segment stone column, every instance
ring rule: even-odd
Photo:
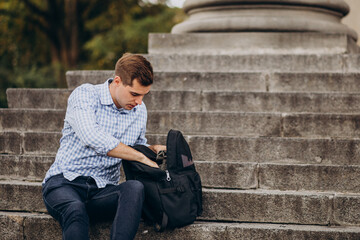
[[[153,35],[149,37],[149,53],[155,53],[163,51],[168,52],[190,54],[233,54],[292,53],[347,53],[360,52],[356,42],[358,37],[356,32],[340,22],[349,11],[349,7],[344,0],[186,0],[183,8],[189,17],[183,22],[173,27],[172,32],[173,36]]]
[[[360,33],[360,1],[358,0],[345,0],[348,5],[349,5],[350,9],[350,10],[349,14],[342,19],[342,23],[347,25],[358,33]],[[357,43],[360,47],[360,42],[359,37]]]
[[[209,32],[309,32],[336,33],[346,34],[357,41],[357,36],[356,32],[341,23],[341,19],[349,12],[349,6],[342,0],[280,0],[276,1],[272,0],[209,0],[187,0],[184,4],[184,11],[190,16],[187,20],[177,25],[172,29],[172,33]]]

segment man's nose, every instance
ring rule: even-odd
[[[138,105],[141,105],[142,104],[143,96],[139,96],[135,99],[135,103]]]

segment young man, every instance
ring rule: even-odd
[[[116,62],[115,71],[115,77],[99,85],[84,84],[74,90],[69,97],[60,146],[55,161],[48,171],[43,182],[43,199],[48,211],[61,225],[64,240],[73,239],[80,240],[89,238],[89,219],[103,220],[114,219],[111,231],[111,239],[133,239],[139,225],[144,197],[143,185],[137,181],[128,181],[119,185],[120,171],[120,166],[122,159],[138,161],[153,167],[158,167],[156,163],[152,161],[139,152],[127,145],[147,145],[145,136],[147,116],[146,106],[142,102],[143,97],[148,93],[153,82],[153,72],[151,64],[141,55],[126,54]],[[156,152],[166,149],[163,145],[148,146]]]

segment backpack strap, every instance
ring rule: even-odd
[[[167,227],[168,223],[168,217],[166,213],[165,212],[164,210],[163,215],[161,226],[161,230],[159,231],[162,231]]]
[[[161,225],[157,223],[154,226],[154,228],[156,232],[163,232],[166,228],[168,224],[168,217],[166,213],[164,211],[163,214],[162,221]]]

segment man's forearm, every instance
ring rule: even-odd
[[[119,143],[119,145],[113,149],[108,152],[107,155],[111,157],[120,158],[124,160],[133,161],[137,161],[143,163],[152,167],[158,168],[158,165],[153,161],[152,161],[148,158],[142,153],[122,143]]]

